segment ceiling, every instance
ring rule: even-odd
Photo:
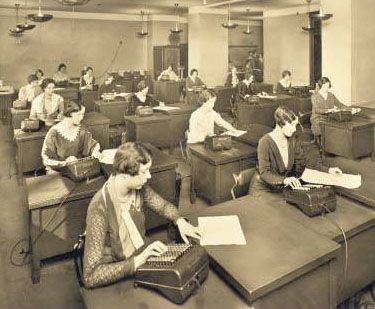
[[[92,0],[86,4],[81,6],[63,6],[56,0],[42,0],[42,6],[44,10],[59,11],[73,11],[80,12],[103,13],[132,14],[139,14],[142,9],[150,14],[165,15],[169,15],[174,14],[174,5],[177,1],[180,7],[179,11],[181,15],[187,14],[188,8],[196,6],[203,6],[203,0]],[[231,10],[234,18],[245,19],[250,17],[261,16],[265,10],[288,8],[297,6],[306,5],[306,0],[232,0],[228,1],[222,0],[206,0],[208,6],[222,9],[227,7],[227,3],[231,1]],[[25,0],[0,0],[0,8],[14,8],[15,3],[21,4],[21,11],[24,6]],[[27,0],[28,7],[34,9],[38,8],[38,0]],[[319,3],[320,0],[312,0],[313,4]],[[250,14],[245,13],[247,9],[250,9]]]

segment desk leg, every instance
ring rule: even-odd
[[[40,282],[40,267],[41,269],[40,260],[40,254],[38,250],[38,241],[36,241],[37,237],[40,235],[42,223],[42,217],[41,210],[32,210],[31,213],[31,221],[29,225],[31,238],[30,236],[30,245],[32,256],[32,283],[35,284]],[[34,222],[38,222],[38,225],[33,228],[32,227],[32,223]]]

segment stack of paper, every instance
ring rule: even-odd
[[[338,186],[343,187],[349,189],[355,189],[361,187],[361,175],[341,174],[335,174],[335,175],[319,171],[306,168],[303,173],[301,177],[302,180],[309,183],[328,185]]]
[[[154,110],[167,111],[176,110],[180,109],[180,107],[164,106],[157,106],[153,107]]]
[[[117,152],[117,148],[112,148],[114,149],[106,149],[102,151],[102,156],[100,160],[101,163],[106,164],[113,164],[115,153]]]

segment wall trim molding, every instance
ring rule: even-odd
[[[58,11],[52,11],[46,10],[45,12],[54,16],[54,18],[69,19],[77,19],[100,20],[123,21],[127,21],[140,22],[140,15],[134,14],[124,14],[102,13],[76,12]],[[174,15],[152,15],[148,16],[145,16],[145,21],[175,21],[176,19]],[[7,16],[14,17],[14,9],[5,8],[1,8],[0,12],[0,16]],[[180,23],[187,23],[187,17],[180,17]],[[37,13],[37,10],[30,10],[29,14],[33,13]]]
[[[263,13],[264,18],[272,17],[276,17],[292,15],[300,14],[304,14],[308,13],[308,6],[306,5],[302,5],[304,6],[300,6],[282,9],[272,10],[268,10]],[[320,7],[319,4],[314,4],[310,6],[310,11],[318,11]]]

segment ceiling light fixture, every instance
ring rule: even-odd
[[[28,19],[29,19],[35,22],[46,22],[52,19],[53,17],[53,15],[48,14],[44,14],[42,13],[41,4],[41,0],[39,0],[38,11],[38,13],[36,14],[29,14],[27,15]]]
[[[312,1],[313,0],[306,0],[308,7],[308,11],[307,15],[308,17],[308,22],[307,26],[303,26],[302,29],[303,30],[309,32],[313,31],[316,29],[311,25],[310,12],[310,5]]]
[[[312,14],[312,18],[323,20],[327,20],[333,17],[333,14],[327,14],[323,13],[323,10],[321,6],[318,14]]]
[[[18,15],[20,4],[15,4],[15,6],[16,26],[14,28],[10,28],[9,31],[9,35],[13,37],[19,37],[23,35],[24,30],[18,26]]]
[[[145,28],[144,25],[144,15],[145,15],[144,11],[141,11],[141,31],[136,33],[138,34],[137,35],[141,37],[147,36],[148,35],[148,31],[143,28]]]
[[[244,34],[249,35],[253,33],[254,32],[250,30],[250,9],[247,9],[247,14],[248,18],[247,23],[247,29],[244,31],[243,32]]]
[[[235,23],[234,24],[231,20],[230,13],[230,4],[229,2],[228,7],[227,21],[228,22],[220,24],[223,25],[221,26],[227,29],[233,29],[237,27],[239,25]]]
[[[175,3],[175,10],[176,20],[175,27],[171,29],[170,28],[170,32],[174,34],[178,34],[182,32],[183,31],[180,27],[180,18],[178,12],[179,4],[177,3]]]
[[[28,23],[27,14],[27,0],[25,0],[25,20],[23,24],[17,24],[17,28],[18,27],[24,30],[25,31],[31,30],[35,28],[36,25],[32,24],[30,24]]]
[[[56,1],[63,5],[74,6],[78,6],[87,4],[90,0],[58,0]]]

